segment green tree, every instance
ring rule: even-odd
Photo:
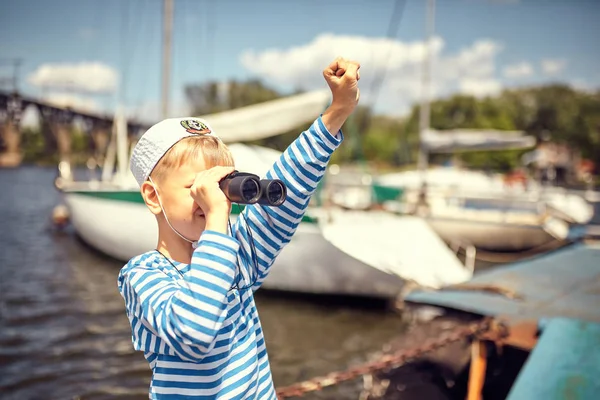
[[[185,93],[192,110],[192,114],[199,116],[237,108],[280,98],[282,95],[273,89],[268,87],[258,80],[251,80],[244,82],[233,80],[226,82],[211,82],[200,84],[193,84],[185,86]]]
[[[478,129],[521,130],[540,139],[549,139],[556,142],[566,143],[600,165],[600,92],[590,93],[578,91],[567,85],[556,84],[552,85],[505,90],[497,96],[481,98],[465,95],[456,95],[431,102],[430,124],[433,129],[446,130],[463,128]],[[347,143],[333,155],[332,163],[367,162],[380,166],[409,164],[416,162],[419,143],[419,105],[414,105],[406,119],[391,118],[374,114],[372,109],[366,106],[359,106],[343,128]],[[196,116],[276,99],[284,95],[256,80],[246,82],[232,81],[222,85],[214,82],[186,87],[186,94]],[[519,166],[522,154],[527,150],[472,152],[459,153],[455,156],[469,167],[506,171]],[[283,150],[297,137],[298,132],[304,126],[282,135],[253,142],[260,145]],[[430,155],[431,162],[445,162],[451,155]]]
[[[46,157],[46,144],[40,129],[28,126],[21,129],[21,141],[20,145],[23,156],[23,162],[28,163],[37,162]]]
[[[547,139],[561,143],[566,143],[575,149],[581,151],[583,157],[590,158],[600,165],[600,93],[584,93],[565,85],[556,84],[545,86],[506,90],[497,96],[480,99],[470,96],[458,95],[432,102],[430,124],[433,129],[444,130],[461,128],[511,130],[521,130],[540,139]],[[511,169],[519,165],[523,151],[470,152],[459,154],[458,158],[469,166],[479,168],[487,168],[504,171]],[[406,133],[411,142],[418,143],[419,115],[419,106],[413,106],[406,125]],[[448,156],[432,156],[433,160],[444,160]],[[414,147],[413,157],[416,151]]]

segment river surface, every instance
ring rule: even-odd
[[[53,186],[55,168],[23,167],[16,169],[0,171],[0,398],[4,400],[55,399],[148,399],[150,370],[142,354],[132,349],[130,327],[116,281],[122,263],[101,255],[80,241],[71,230],[59,231],[53,227],[50,217],[53,209],[62,200]],[[377,303],[345,299],[293,297],[258,291],[256,298],[268,348],[275,385],[279,387],[346,367],[364,361],[405,328],[399,316]],[[313,395],[307,395],[303,399],[357,399],[362,385],[360,379]]]

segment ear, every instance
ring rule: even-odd
[[[153,214],[158,215],[162,212],[162,209],[159,202],[158,197],[157,191],[154,185],[150,181],[145,181],[141,187],[141,194],[148,208]]]

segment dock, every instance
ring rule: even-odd
[[[563,399],[594,399],[600,391],[600,384],[597,377],[600,373],[600,350],[598,346],[600,335],[600,271],[600,231],[597,226],[588,228],[586,239],[556,251],[480,273],[468,282],[443,288],[437,291],[417,289],[405,297],[407,308],[417,310],[421,307],[431,307],[444,311],[463,312],[469,315],[491,318],[506,329],[504,338],[474,338],[471,345],[467,400],[481,400],[486,378],[490,377],[486,371],[489,360],[488,349],[510,347],[529,352],[529,356],[522,366],[516,366],[518,374],[509,387],[508,400],[526,399],[530,400]]]

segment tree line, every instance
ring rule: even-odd
[[[507,89],[497,95],[483,98],[464,95],[456,95],[431,102],[430,128],[441,130],[463,128],[511,130],[522,130],[538,139],[567,144],[595,163],[597,174],[600,163],[600,91],[585,92],[563,84],[553,84],[542,86]],[[346,145],[336,152],[332,161],[338,163],[366,163],[378,168],[399,168],[403,166],[415,166],[418,151],[419,105],[415,105],[404,118],[395,118],[375,114],[371,108],[360,105],[343,127],[346,138]],[[241,81],[232,80],[226,83],[212,82],[185,86],[185,95],[191,107],[192,115],[199,116],[280,98],[285,95],[257,80]],[[468,152],[453,155],[466,166],[498,171],[508,171],[519,166],[522,154],[528,150]],[[52,161],[55,157],[44,143],[40,129],[28,128],[23,131],[21,144],[26,162]],[[282,150],[295,139],[299,130],[307,128],[302,126],[281,135],[252,142],[256,144]],[[75,160],[85,160],[89,150],[89,139],[74,129],[73,134],[73,154]],[[434,155],[429,159],[433,162],[445,162],[449,155]]]
[[[592,92],[581,91],[564,84],[547,85],[504,90],[497,95],[481,98],[459,94],[431,102],[430,123],[431,128],[441,130],[464,128],[479,129],[520,130],[540,140],[564,143],[581,152],[582,157],[593,161],[596,166],[600,165],[600,91]],[[393,118],[376,114],[368,107],[360,106],[343,128],[348,143],[335,153],[334,163],[366,162],[382,168],[416,164],[419,142],[418,138],[420,106],[415,104],[405,118]],[[199,85],[186,86],[186,94],[195,115],[202,115],[279,98],[282,94],[254,79],[247,82],[231,81],[225,84],[212,82]],[[467,152],[453,155],[468,167],[481,168],[498,171],[506,171],[519,167],[522,154],[531,150],[507,150],[509,151]],[[298,129],[280,136],[261,140],[253,143],[283,150],[297,135]],[[431,161],[443,162],[449,155],[431,155]]]

